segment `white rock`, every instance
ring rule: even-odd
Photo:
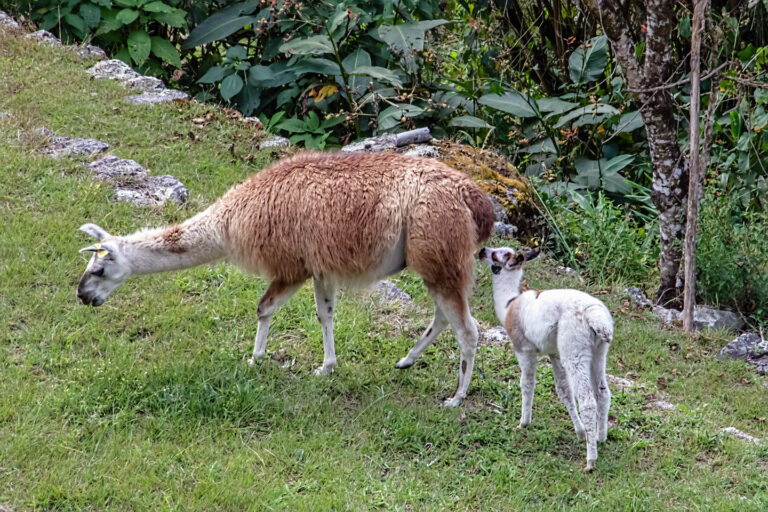
[[[664,400],[657,400],[652,402],[651,403],[652,406],[663,410],[668,410],[673,411],[679,409],[676,405]]]
[[[0,27],[13,28],[19,28],[18,23],[11,17],[6,13],[0,10]]]
[[[373,286],[374,294],[388,302],[394,302],[411,303],[412,299],[410,295],[400,289],[393,283],[389,281],[380,281]]]
[[[440,155],[439,149],[435,146],[427,144],[420,144],[412,147],[405,152],[404,155],[409,156],[431,158],[438,158]]]
[[[261,142],[259,146],[260,150],[271,148],[277,148],[290,146],[290,142],[288,138],[277,136],[273,136]]]
[[[506,345],[510,340],[505,329],[501,326],[497,326],[486,330],[479,330],[479,340],[480,344],[501,346]]]
[[[147,170],[136,162],[129,159],[123,159],[111,154],[89,164],[89,168],[96,179],[107,181],[111,181],[119,183],[124,182],[139,181],[148,178],[149,174]]]
[[[184,100],[188,98],[188,94],[177,90],[169,89],[165,89],[155,92],[146,92],[139,95],[127,96],[124,100],[134,105],[151,104],[174,101],[175,100]]]
[[[616,387],[621,389],[633,387],[636,385],[634,381],[624,378],[616,376],[610,374],[606,374],[606,379],[610,387]]]
[[[30,39],[35,39],[42,43],[48,44],[53,46],[57,46],[62,44],[60,40],[56,36],[49,32],[45,30],[40,30],[26,35],[25,38]]]
[[[760,444],[760,439],[750,435],[734,427],[726,427],[722,429],[722,432],[730,434],[739,439],[752,442],[756,444]]]
[[[68,155],[91,155],[108,149],[110,145],[95,139],[72,138],[62,137],[54,137],[49,145],[43,152],[52,156],[57,157]]]
[[[142,76],[131,68],[131,67],[122,61],[117,59],[112,59],[99,62],[87,70],[86,71],[95,78],[106,78],[116,80],[123,82],[140,77]]]
[[[99,47],[94,45],[86,44],[77,47],[76,52],[80,58],[85,59],[90,58],[94,58],[101,61],[106,60],[108,57],[105,51]]]

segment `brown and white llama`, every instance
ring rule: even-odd
[[[548,355],[551,362],[557,393],[569,413],[578,437],[587,444],[587,464],[584,471],[593,471],[597,457],[597,442],[606,440],[611,395],[606,380],[606,358],[613,335],[613,321],[609,310],[602,302],[586,293],[574,289],[532,290],[520,293],[524,263],[538,256],[538,249],[521,255],[508,247],[495,249],[483,248],[478,255],[479,259],[489,265],[492,271],[493,296],[496,314],[511,339],[521,371],[522,413],[518,429],[530,425],[538,356]],[[578,400],[578,413],[572,390]]]
[[[391,154],[355,154],[306,152],[275,163],[230,190],[206,210],[180,224],[157,229],[142,230],[128,236],[114,236],[92,223],[80,228],[100,241],[80,251],[94,253],[78,286],[76,295],[85,304],[98,306],[131,275],[182,269],[226,258],[248,270],[266,275],[271,281],[258,306],[258,326],[251,363],[265,355],[268,330],[272,316],[310,276],[314,282],[317,315],[322,327],[325,359],[315,373],[323,375],[332,372],[336,365],[333,329],[333,315],[337,287],[344,285],[365,285],[409,267],[421,275],[435,306],[433,320],[409,353],[394,366],[408,368],[450,323],[460,346],[459,384],[455,395],[444,403],[456,407],[465,398],[472,374],[478,334],[467,303],[473,276],[473,258],[477,245],[491,235],[494,216],[491,203],[477,185],[465,175],[437,161]]]

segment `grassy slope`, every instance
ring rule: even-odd
[[[210,108],[192,103],[132,108],[121,100],[128,92],[110,81],[89,81],[82,64],[61,50],[38,46],[0,32],[0,109],[13,112],[13,119],[0,119],[0,398],[0,501],[18,509],[232,510],[429,509],[509,510],[522,508],[599,510],[678,509],[759,510],[768,506],[768,449],[723,437],[718,430],[727,424],[766,438],[766,387],[741,363],[717,363],[712,356],[728,336],[712,332],[694,339],[659,327],[653,319],[633,312],[616,314],[617,333],[608,364],[610,373],[634,376],[642,385],[625,393],[615,389],[608,443],[600,447],[597,473],[580,474],[585,453],[557,399],[550,371],[541,366],[531,428],[515,431],[519,412],[518,368],[509,347],[481,347],[469,398],[457,411],[438,405],[456,386],[457,347],[448,333],[408,372],[395,371],[391,365],[406,352],[429,319],[418,311],[388,311],[359,291],[342,295],[336,325],[339,369],[331,378],[315,378],[311,371],[322,360],[322,340],[307,285],[275,317],[269,345],[270,358],[252,369],[241,358],[251,349],[257,301],[266,284],[224,264],[131,280],[101,308],[84,308],[74,298],[74,287],[86,263],[76,250],[90,241],[76,227],[93,220],[116,233],[177,221],[203,208],[232,184],[264,165],[270,157],[254,151],[247,131],[219,115],[206,129],[196,129],[190,119],[204,115]],[[178,177],[191,189],[190,205],[144,210],[108,202],[109,191],[95,184],[76,160],[52,160],[32,152],[41,143],[30,132],[44,125],[65,136],[94,137],[109,143],[114,153]],[[493,324],[489,277],[478,269],[479,283],[473,300],[476,317]],[[527,282],[541,288],[579,284],[554,275],[544,261],[531,264]],[[423,309],[430,305],[418,279],[406,273],[397,279]],[[658,394],[685,408],[668,414],[647,408],[645,395]],[[603,296],[612,308],[622,307],[620,290]],[[227,153],[234,140],[236,155],[256,154],[251,165]],[[170,137],[195,131],[200,140]]]

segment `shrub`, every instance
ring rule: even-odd
[[[728,306],[757,318],[764,317],[768,310],[768,220],[762,212],[744,210],[741,196],[734,194],[725,194],[715,189],[709,189],[702,201],[700,217],[697,250],[697,294],[700,301],[710,304]]]

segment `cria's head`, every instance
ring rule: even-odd
[[[76,293],[77,298],[87,305],[96,306],[102,305],[107,297],[129,277],[132,272],[120,252],[119,242],[102,228],[94,224],[85,224],[80,229],[101,241],[79,251],[82,253],[92,253],[92,256],[84,273],[79,282]]]
[[[478,254],[478,259],[486,263],[491,269],[493,273],[497,275],[504,272],[519,270],[525,261],[529,261],[537,257],[540,252],[539,248],[519,253],[508,247],[500,248],[482,248]]]

